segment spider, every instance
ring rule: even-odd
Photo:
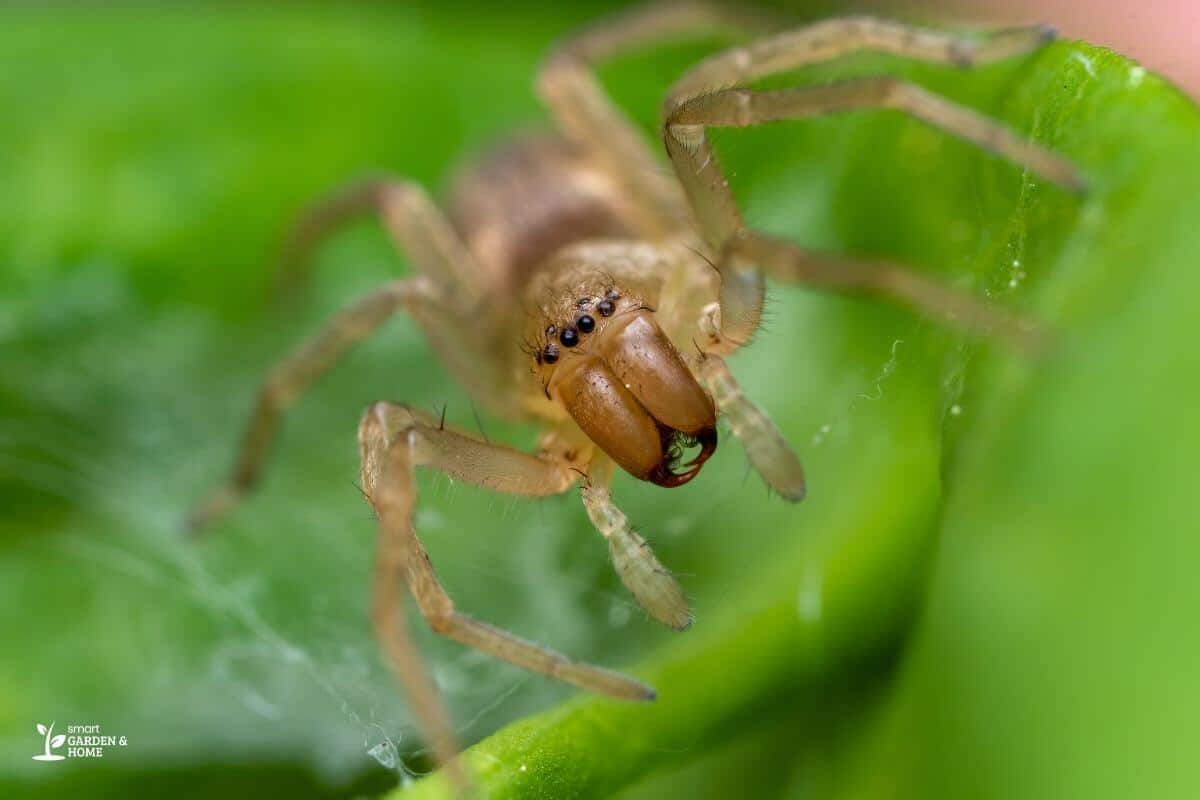
[[[693,622],[685,594],[610,497],[610,480],[617,467],[644,481],[671,488],[694,480],[717,447],[719,417],[768,486],[790,502],[805,497],[802,464],[774,424],[744,393],[723,358],[749,341],[761,322],[766,278],[832,291],[873,294],[937,318],[1027,344],[1032,330],[1014,316],[899,265],[818,253],[747,228],[705,134],[711,127],[743,127],[863,109],[895,109],[988,150],[1069,189],[1082,190],[1084,180],[1070,163],[993,120],[903,80],[884,76],[768,91],[745,88],[757,79],[866,49],[962,68],[1031,52],[1054,37],[1046,28],[1011,29],[977,40],[868,17],[836,18],[781,32],[764,32],[764,21],[720,5],[654,4],[619,14],[562,41],[545,60],[535,84],[554,122],[553,132],[516,136],[459,174],[443,212],[419,185],[401,179],[373,178],[354,183],[314,206],[297,224],[283,260],[295,280],[311,250],[344,221],[375,213],[416,271],[353,302],[270,371],[262,385],[229,481],[195,510],[190,523],[197,530],[228,511],[257,480],[284,410],[354,344],[401,310],[410,314],[475,401],[499,415],[535,421],[545,430],[535,453],[521,452],[453,427],[411,406],[378,401],[367,408],[358,428],[363,493],[377,515],[379,536],[371,615],[378,637],[440,761],[456,752],[446,714],[406,632],[398,588],[404,582],[429,626],[440,634],[535,672],[619,699],[652,700],[654,689],[626,675],[577,661],[458,612],[414,531],[415,469],[423,466],[502,493],[532,498],[558,494],[581,482],[583,503],[623,583],[650,617],[681,631]],[[663,169],[659,157],[605,94],[592,71],[597,62],[654,43],[733,32],[747,42],[712,56],[690,68],[667,93],[660,130],[671,169]]]

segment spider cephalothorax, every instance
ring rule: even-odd
[[[453,753],[454,736],[399,617],[398,583],[405,582],[434,631],[521,666],[617,698],[650,700],[655,691],[633,678],[574,660],[460,613],[438,579],[414,528],[415,468],[424,466],[510,495],[543,496],[564,492],[581,480],[588,517],[607,543],[615,570],[648,615],[677,630],[692,624],[687,597],[609,496],[614,464],[661,487],[690,481],[716,449],[718,413],[764,482],[788,501],[805,497],[805,479],[799,460],[771,419],[748,398],[722,357],[749,342],[761,322],[765,277],[835,291],[874,294],[969,328],[984,328],[1016,342],[1027,333],[1020,321],[913,269],[814,252],[747,227],[706,134],[711,127],[740,127],[858,109],[892,109],[911,115],[1072,189],[1084,182],[1070,163],[1000,124],[909,82],[887,76],[765,91],[749,88],[755,81],[865,48],[960,68],[1029,52],[1048,41],[1044,28],[1012,29],[980,41],[863,17],[836,19],[759,38],[703,60],[669,90],[660,133],[671,167],[664,164],[604,93],[591,71],[593,62],[658,41],[715,34],[754,35],[763,19],[705,3],[674,2],[629,11],[562,43],[544,65],[536,85],[556,124],[553,134],[517,137],[462,173],[445,213],[413,181],[371,180],[352,185],[303,219],[289,252],[295,257],[352,214],[374,211],[410,259],[414,276],[391,283],[353,304],[273,370],[262,388],[232,476],[193,516],[194,529],[225,512],[257,478],[284,407],[353,344],[402,310],[411,314],[476,402],[501,414],[543,425],[538,451],[526,454],[460,429],[412,407],[382,402],[369,406],[359,426],[363,493],[378,514],[380,547],[373,610],[377,632],[442,761]]]

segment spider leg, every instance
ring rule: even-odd
[[[575,145],[595,158],[610,174],[621,177],[631,201],[639,206],[630,217],[642,234],[652,238],[680,229],[687,222],[687,202],[637,128],[606,94],[592,70],[599,62],[665,42],[699,38],[708,35],[738,33],[750,35],[766,31],[765,18],[720,3],[700,2],[654,2],[613,15],[573,35],[554,48],[540,70],[537,80],[538,92],[562,132]]]
[[[645,611],[655,619],[676,630],[689,628],[694,619],[686,598],[672,574],[662,566],[645,540],[630,528],[626,516],[612,503],[609,489],[614,466],[612,461],[602,454],[598,453],[589,466],[588,477],[583,488],[583,503],[593,524],[608,543],[613,564],[621,580]]]
[[[975,299],[892,265],[824,256],[747,231],[725,176],[706,137],[707,127],[744,127],[775,121],[872,108],[897,109],[1027,167],[1069,188],[1082,189],[1083,179],[1068,160],[1027,140],[1000,123],[906,81],[884,76],[823,85],[761,92],[726,86],[865,48],[950,64],[969,65],[1028,51],[1047,40],[1045,29],[1017,29],[981,42],[867,18],[852,18],[825,22],[759,40],[705,60],[679,80],[667,102],[664,135],[667,150],[706,241],[722,255],[718,321],[710,311],[700,323],[709,352],[729,352],[748,341],[760,322],[764,285],[763,271],[750,256],[766,258],[771,271],[781,278],[813,283],[820,288],[876,292],[966,326],[978,323],[1022,345],[1030,338],[1019,322]]]
[[[981,38],[919,28],[890,20],[859,15],[828,19],[756,39],[744,45],[728,49],[703,60],[688,70],[675,84],[669,93],[668,110],[686,99],[713,90],[742,84],[763,77],[838,58],[858,51],[872,51],[928,62],[966,68],[1002,60],[1036,50],[1055,38],[1054,29],[1043,26],[1004,29]]]
[[[376,636],[386,655],[390,668],[401,683],[419,723],[421,729],[439,765],[445,767],[462,796],[469,797],[469,781],[455,757],[460,748],[448,712],[441,700],[434,682],[419,651],[412,640],[405,617],[401,610],[398,588],[404,572],[404,554],[401,548],[386,545],[381,536],[376,559],[371,614]]]
[[[886,262],[859,260],[809,252],[788,242],[746,230],[729,187],[703,132],[708,125],[737,127],[870,106],[900,108],[916,114],[961,137],[1025,163],[1068,185],[1080,185],[1074,169],[1066,160],[1017,136],[1014,132],[970,110],[958,107],[909,83],[885,77],[778,91],[722,90],[687,101],[674,110],[666,121],[666,145],[708,241],[723,254],[717,267],[721,273],[719,337],[712,319],[702,323],[712,351],[725,352],[747,342],[759,325],[764,287],[763,271],[785,280],[804,283],[826,290],[876,293],[912,306],[921,311],[966,328],[980,327],[1028,350],[1037,345],[1037,336],[1029,324],[974,297],[943,285],[933,279]]]
[[[440,211],[421,188],[411,182],[375,179],[345,189],[310,214],[302,239],[309,248],[351,214],[373,209],[378,212],[396,244],[409,256],[419,276],[390,283],[346,307],[268,372],[258,394],[229,479],[192,511],[187,524],[189,532],[198,533],[232,509],[259,478],[285,409],[355,344],[375,332],[398,311],[407,310],[457,377],[478,397],[498,407],[504,405],[506,382],[475,349],[455,336],[456,322],[476,308],[483,289],[478,278],[481,272]],[[481,312],[476,319],[486,324],[486,315]]]
[[[1029,169],[1071,190],[1083,190],[1084,181],[1070,160],[1030,141],[1003,124],[967,107],[961,106],[908,81],[887,76],[838,81],[827,85],[762,91],[737,88],[717,90],[681,101],[672,108],[665,124],[669,152],[678,169],[690,162],[693,169],[701,163],[697,158],[699,153],[709,154],[704,133],[706,127],[744,127],[782,120],[792,120],[864,109],[888,109],[900,111]]]
[[[321,375],[325,372],[354,344],[374,332],[402,308],[414,309],[434,302],[427,281],[419,278],[391,282],[349,305],[336,315],[319,331],[303,342],[268,372],[257,394],[254,409],[246,425],[233,467],[226,481],[194,508],[188,519],[187,528],[190,533],[197,534],[230,511],[247,491],[255,485],[260,477],[284,411]]]
[[[476,620],[458,611],[437,577],[412,524],[416,496],[413,473],[418,465],[437,469],[457,478],[507,494],[534,497],[562,493],[579,477],[569,462],[550,456],[538,457],[486,442],[465,433],[440,427],[437,421],[409,407],[378,402],[367,409],[359,429],[363,491],[379,516],[380,558],[383,565],[377,573],[375,613],[376,624],[389,652],[410,645],[396,637],[403,635],[389,622],[394,580],[402,577],[429,626],[437,633],[524,668],[593,691],[624,699],[650,700],[655,692],[645,684],[613,671],[572,660],[563,655]],[[400,674],[404,682],[423,692],[418,682]],[[402,658],[393,663],[398,672],[406,667],[407,661]]]
[[[823,290],[854,294],[875,295],[901,303],[924,315],[972,333],[995,337],[1022,352],[1035,355],[1046,343],[1048,334],[1029,319],[975,295],[950,286],[930,275],[882,260],[857,259],[805,249],[783,239],[746,230],[739,233],[726,247],[726,259],[755,264],[769,276],[783,282],[801,284]]]
[[[1069,188],[1081,189],[1085,182],[1068,160],[1026,139],[999,122],[943,98],[909,82],[885,76],[841,81],[829,85],[768,91],[752,91],[737,87],[746,82],[867,49],[932,62],[968,67],[1035,50],[1054,36],[1052,31],[1041,27],[1004,30],[983,41],[910,27],[902,24],[868,17],[851,17],[828,20],[770,36],[716,54],[691,68],[672,87],[665,104],[663,131],[667,150],[706,239],[716,250],[744,226],[728,185],[705,136],[706,127],[742,127],[860,109],[891,109],[901,111],[1027,167]]]
[[[307,286],[311,278],[312,255],[322,241],[344,225],[377,209],[380,191],[387,181],[385,177],[369,176],[354,181],[313,202],[294,219],[283,244],[275,268],[276,291],[281,295],[290,295]]]
[[[415,182],[383,174],[364,177],[336,189],[316,201],[298,216],[287,235],[276,269],[276,285],[281,294],[292,293],[309,283],[313,253],[323,241],[353,220],[372,214],[379,216],[394,240],[401,245],[418,270],[432,279],[447,297],[459,297],[469,301],[478,299],[480,271],[476,267],[472,256],[458,238],[448,221],[422,187]]]
[[[751,467],[760,474],[766,484],[790,502],[800,502],[806,495],[806,484],[803,468],[798,457],[770,417],[748,398],[722,358],[715,354],[705,354],[698,360],[697,373],[711,393],[722,418],[736,439],[742,442]]]
[[[905,81],[884,77],[844,81],[824,86],[765,91],[739,88],[742,83],[861,50],[874,50],[927,61],[965,67],[1032,51],[1053,37],[1045,28],[1013,29],[979,40],[929,31],[866,17],[830,20],[756,40],[708,58],[689,70],[673,87],[666,104],[663,130],[666,148],[704,239],[720,256],[716,265],[720,278],[718,301],[704,308],[698,323],[700,355],[695,366],[736,437],[743,441],[752,465],[783,497],[797,501],[805,494],[801,463],[768,416],[747,399],[719,354],[731,352],[749,341],[761,322],[766,275],[827,290],[876,294],[966,328],[978,328],[1029,350],[1041,341],[1027,321],[918,272],[884,262],[853,259],[808,251],[791,243],[747,229],[726,178],[705,135],[707,127],[742,127],[860,109],[896,109],[991,151],[1071,189],[1082,189],[1084,181],[1070,161],[1023,138],[1003,124]]]
[[[1023,138],[1005,126],[974,111],[955,104],[906,81],[884,76],[844,81],[822,86],[766,91],[723,89],[677,102],[665,120],[664,133],[667,150],[708,243],[719,251],[745,227],[726,179],[705,136],[706,127],[746,127],[779,120],[794,119],[866,108],[889,108],[904,111],[968,141],[1026,165],[1060,183],[1075,188],[1082,187],[1082,179],[1068,160]]]

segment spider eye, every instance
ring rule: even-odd
[[[592,298],[588,297],[584,297],[577,300],[577,308],[585,308],[589,306],[592,302]]]
[[[607,317],[612,315],[615,310],[615,304],[610,299],[606,299],[597,304],[597,310],[602,316]]]
[[[554,364],[559,358],[559,353],[558,349],[555,345],[551,344],[546,346],[540,356],[541,360],[548,364]]]
[[[586,314],[580,316],[576,321],[579,330],[584,333],[589,333],[593,331],[595,327],[595,319],[591,316]]]
[[[574,328],[563,328],[559,338],[561,343],[567,347],[573,347],[578,344],[579,338],[578,334]]]
[[[558,334],[558,330],[556,325],[550,325],[544,330],[547,337],[552,337]]]
[[[605,298],[609,300],[617,300],[620,296],[616,289],[610,289],[605,293]]]

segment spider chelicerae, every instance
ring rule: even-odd
[[[916,271],[885,263],[818,253],[747,228],[705,134],[711,127],[742,127],[862,109],[895,109],[993,152],[1071,190],[1084,184],[1072,164],[991,119],[906,81],[885,76],[766,91],[747,88],[755,80],[864,49],[963,68],[1033,51],[1053,37],[1044,27],[1006,30],[981,39],[930,31],[870,17],[838,18],[771,34],[760,17],[710,4],[657,4],[623,13],[568,38],[552,51],[538,75],[537,88],[554,122],[553,133],[523,135],[498,147],[460,175],[443,212],[416,183],[377,177],[352,184],[316,205],[298,224],[284,259],[294,279],[312,248],[347,219],[375,212],[416,271],[352,303],[271,370],[262,386],[230,479],[192,514],[195,531],[227,512],[259,476],[283,411],[350,347],[402,310],[410,314],[475,401],[501,415],[538,422],[545,429],[535,453],[521,452],[454,428],[413,407],[378,401],[367,408],[359,427],[363,492],[378,516],[379,539],[372,615],[378,636],[440,761],[456,751],[446,714],[405,629],[398,589],[405,583],[432,630],[499,658],[592,691],[634,700],[651,700],[655,691],[631,677],[570,658],[459,613],[440,582],[414,529],[414,469],[424,466],[506,494],[535,497],[559,494],[580,482],[587,515],[606,541],[619,578],[650,616],[677,630],[692,624],[691,612],[681,588],[611,499],[609,488],[615,467],[662,487],[678,486],[695,478],[716,449],[718,418],[743,445],[751,465],[781,497],[798,502],[806,492],[801,464],[772,421],[745,395],[723,359],[751,339],[761,322],[766,278],[832,291],[876,294],[929,315],[1027,345],[1034,334],[1020,319]],[[632,50],[710,33],[739,34],[748,41],[693,65],[668,91],[660,131],[671,169],[664,169],[659,156],[605,94],[591,71],[596,63]]]

